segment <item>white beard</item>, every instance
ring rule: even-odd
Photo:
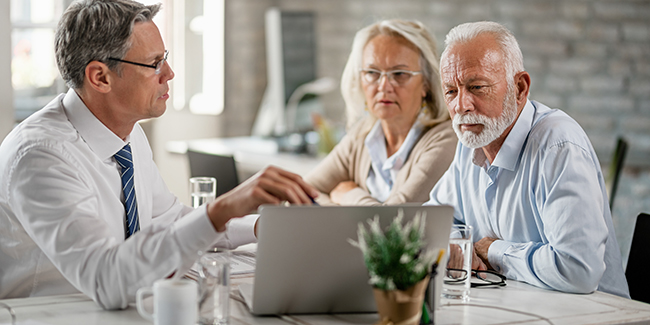
[[[504,101],[501,115],[495,118],[491,118],[478,114],[455,114],[453,121],[453,128],[462,144],[473,149],[484,147],[491,143],[502,135],[507,128],[516,120],[517,114],[517,110],[516,95],[513,87],[509,87]],[[461,124],[479,124],[484,126],[480,133],[475,133],[471,131],[463,131],[459,128]]]

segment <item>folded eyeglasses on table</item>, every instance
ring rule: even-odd
[[[472,269],[471,272],[472,278],[471,283],[471,287],[498,286],[506,286],[506,277],[494,271],[490,270],[476,270]],[[447,278],[443,281],[447,284],[451,284],[464,281],[467,279],[467,271],[461,269],[447,268]]]

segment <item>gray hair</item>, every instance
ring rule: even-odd
[[[131,0],[81,0],[70,5],[59,21],[55,37],[55,49],[57,65],[62,77],[70,88],[79,89],[83,87],[86,66],[92,61],[104,62],[110,69],[119,72],[118,68],[119,61],[109,60],[110,57],[123,58],[132,45],[130,39],[135,23],[151,21],[160,9],[161,4],[147,6]]]
[[[365,98],[361,84],[360,71],[362,67],[363,50],[369,41],[379,35],[404,38],[420,51],[420,66],[423,73],[424,81],[427,91],[424,100],[426,104],[425,114],[421,119],[422,123],[428,126],[432,126],[450,118],[442,94],[436,45],[434,36],[430,33],[423,24],[417,21],[408,21],[395,19],[381,21],[366,27],[357,32],[354,39],[351,52],[343,72],[341,83],[341,93],[346,104],[347,122],[347,128],[352,127],[357,121],[363,117],[365,105]]]
[[[484,21],[479,22],[465,23],[457,26],[450,30],[446,37],[445,42],[446,47],[441,56],[443,59],[450,49],[455,45],[461,43],[466,43],[483,34],[490,34],[494,36],[501,49],[504,59],[505,70],[508,83],[514,82],[514,76],[519,72],[524,71],[523,56],[517,41],[513,34],[504,26],[496,22]]]

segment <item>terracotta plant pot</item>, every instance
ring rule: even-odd
[[[411,287],[404,291],[398,290],[387,291],[373,288],[374,295],[381,321],[377,324],[411,325],[412,324],[416,325],[419,324],[422,312],[422,308],[426,289],[429,282],[429,276],[426,276],[425,278]]]

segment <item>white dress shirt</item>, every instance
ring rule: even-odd
[[[371,167],[366,181],[366,185],[371,195],[380,202],[386,201],[389,196],[398,173],[406,161],[413,147],[420,137],[424,128],[423,124],[417,119],[409,131],[404,141],[398,150],[391,157],[387,157],[386,144],[386,139],[381,126],[381,121],[377,121],[365,139],[365,144],[371,159]]]
[[[230,220],[226,233],[217,233],[208,218],[205,206],[195,210],[182,204],[166,187],[152,158],[151,150],[142,128],[137,123],[125,142],[106,127],[91,113],[74,91],[70,90],[66,95],[62,94],[16,127],[0,144],[0,299],[83,292],[105,309],[126,308],[137,290],[173,273],[186,271],[197,258],[197,252],[215,245],[230,248],[256,240],[253,230],[256,216]],[[112,156],[129,142],[133,153],[136,195],[141,229],[125,241],[125,213],[119,167]]]

